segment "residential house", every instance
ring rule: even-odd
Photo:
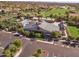
[[[62,22],[51,22],[44,20],[43,21],[39,23],[40,22],[30,21],[29,19],[25,19],[27,20],[22,21],[23,26],[26,30],[33,31],[40,31],[44,33],[45,37],[50,37],[52,33],[52,32],[59,31],[57,32],[63,31],[65,30],[64,23]],[[63,33],[64,32],[62,32],[62,33]]]

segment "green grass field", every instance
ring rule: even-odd
[[[75,38],[79,37],[79,28],[78,28],[74,26],[68,26],[68,30],[71,36]]]
[[[49,16],[50,14],[60,16],[65,16],[67,11],[70,11],[66,9],[56,8],[52,8],[54,9],[42,11],[41,14],[42,16],[43,14],[43,17]]]

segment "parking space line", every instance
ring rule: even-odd
[[[53,45],[57,45],[59,44],[55,44]]]
[[[64,47],[66,46],[62,45],[60,46]]]
[[[67,46],[65,47],[69,48],[71,47]]]
[[[2,47],[0,47],[0,49],[5,49]]]

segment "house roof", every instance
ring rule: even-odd
[[[59,31],[59,26],[58,25],[59,23],[58,22],[50,23],[49,23],[45,21],[44,21],[38,26],[41,28],[47,31],[51,32],[55,31]]]
[[[26,26],[26,24],[29,24],[29,20],[27,19],[26,19],[21,22],[23,26]]]
[[[34,30],[37,28],[36,22],[28,20],[29,19],[26,19],[23,21],[22,22],[23,27],[27,29]]]
[[[46,21],[42,21],[39,25],[35,24],[37,23],[32,21],[33,22],[31,22],[26,19],[27,20],[22,21],[22,23],[24,27],[25,28],[31,30],[37,30],[38,27],[41,29],[49,32],[57,31],[61,30],[59,28],[59,22],[50,23]]]

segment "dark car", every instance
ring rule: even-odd
[[[53,38],[54,43],[55,42],[58,42],[60,40],[57,38]]]
[[[75,44],[74,42],[70,44],[70,46],[75,47],[76,47],[76,42]]]
[[[65,40],[67,41],[61,42],[66,45],[70,45],[70,41],[69,41]]]

